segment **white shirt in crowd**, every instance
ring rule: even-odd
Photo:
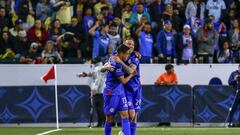
[[[215,17],[215,22],[219,21],[219,20],[221,16],[222,10],[225,10],[226,8],[226,6],[224,0],[208,0],[206,7],[206,8],[209,12],[208,16],[209,15],[214,15]]]

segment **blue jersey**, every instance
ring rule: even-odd
[[[109,62],[110,65],[114,67],[114,71],[108,71],[106,75],[106,86],[104,90],[104,95],[120,95],[124,93],[124,88],[122,84],[118,79],[118,77],[123,76],[124,76],[123,67],[122,65],[116,62],[110,57]]]
[[[148,34],[144,32],[141,32],[138,39],[139,41],[139,52],[140,52],[142,56],[152,57],[153,40],[153,38],[151,34],[150,33]]]
[[[93,55],[92,53],[93,57],[95,57],[99,56],[103,57],[107,56],[108,50],[108,48],[110,44],[110,39],[107,34],[101,34],[99,30],[96,30],[95,33],[93,40]]]
[[[137,72],[135,76],[134,76],[129,80],[127,84],[124,85],[124,88],[128,89],[126,90],[131,90],[135,91],[141,86],[140,77],[140,63],[139,59],[134,52],[133,52],[128,59],[129,60],[124,61],[125,64],[129,66],[131,64],[135,64],[137,66],[136,71]]]

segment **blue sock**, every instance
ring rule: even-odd
[[[136,133],[137,123],[130,122],[132,123],[130,123],[131,131],[131,135],[136,135]]]
[[[130,126],[129,119],[127,118],[123,119],[122,120],[122,130],[124,134],[125,135],[131,135],[130,132]]]
[[[105,123],[104,130],[105,135],[111,135],[112,125],[112,124],[106,121]]]

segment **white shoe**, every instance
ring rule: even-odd
[[[118,135],[123,135],[125,134],[121,131],[123,130],[119,131]]]

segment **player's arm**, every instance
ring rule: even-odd
[[[87,73],[85,72],[81,72],[83,73],[77,74],[77,77],[92,77],[93,73],[91,72]]]
[[[127,77],[121,76],[117,77],[120,82],[124,85],[125,84],[132,78],[133,74],[128,75]]]
[[[131,67],[126,65],[118,56],[114,56],[112,57],[114,61],[115,61],[123,66],[124,72],[125,70],[127,74],[133,74],[135,70],[131,68]]]
[[[114,71],[114,68],[111,64],[107,63],[100,69],[100,72],[104,72],[111,71],[111,72]]]

